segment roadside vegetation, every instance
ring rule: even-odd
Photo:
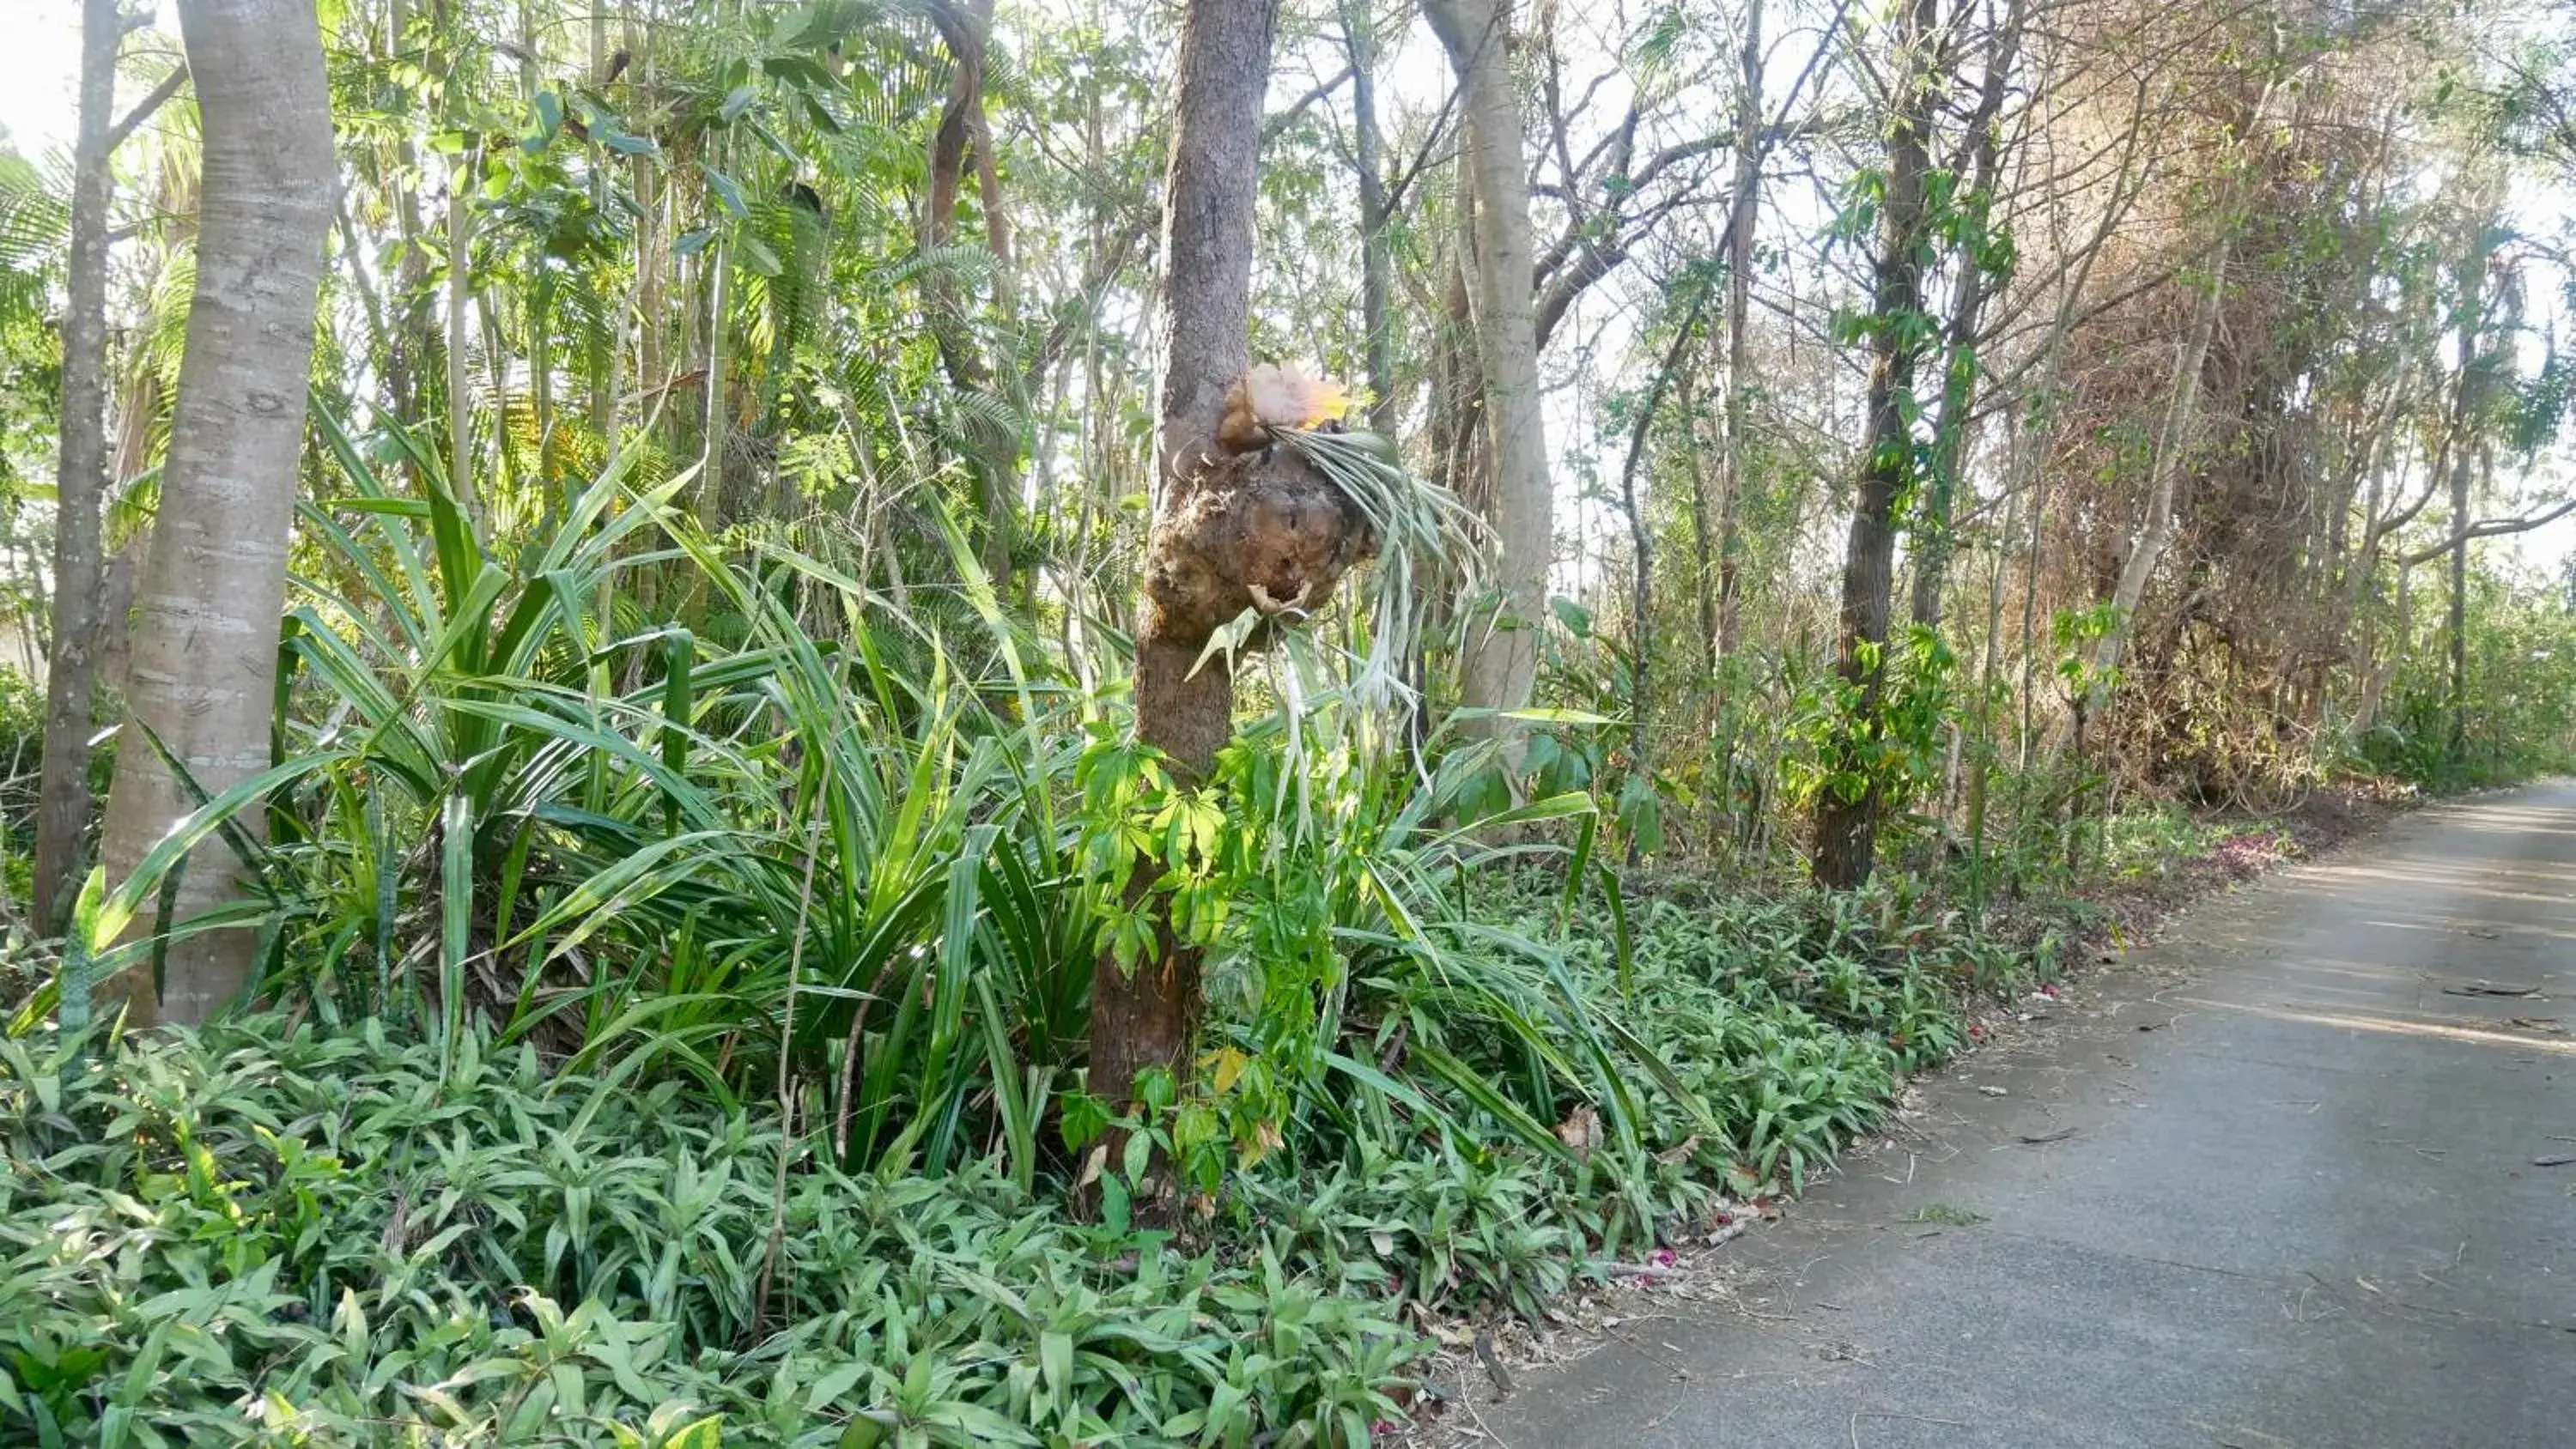
[[[2294,6],[1722,3],[1600,9],[1450,0],[1001,6],[985,0],[569,7],[552,0],[185,0],[179,32],[135,0],[85,0],[80,114],[65,155],[0,153],[0,624],[0,1072],[0,1442],[56,1446],[1197,1446],[1359,1449],[1425,1409],[1425,1356],[1456,1327],[1523,1318],[1797,1193],[1980,1027],[2160,910],[2427,792],[2530,777],[2576,757],[2576,597],[2520,549],[2563,515],[2565,219],[2523,214],[2520,181],[2570,179],[2566,34],[2481,3],[2406,24]]]

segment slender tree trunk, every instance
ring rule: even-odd
[[[2446,439],[2450,471],[2449,483],[2452,541],[2449,556],[2448,642],[2449,668],[2447,703],[2450,755],[2457,761],[2465,749],[2467,696],[2466,600],[2471,519],[2471,474],[2477,452],[2472,433],[2485,406],[2482,336],[2486,320],[2486,274],[2495,230],[2481,223],[2468,255],[2459,266],[2460,298],[2456,347],[2459,373],[2450,438]]]
[[[1631,693],[1633,766],[1641,776],[1650,776],[1653,766],[1653,537],[1639,487],[1639,478],[1660,404],[1698,333],[1703,311],[1695,305],[1680,321],[1674,340],[1662,359],[1632,427],[1621,475],[1622,506],[1629,528],[1634,570],[1631,582]]]
[[[2077,708],[2076,743],[2080,751],[2086,730],[2109,700],[2111,681],[2134,631],[2134,616],[2174,533],[2177,498],[2197,420],[2200,382],[2221,312],[2233,239],[2232,222],[2217,243],[2208,282],[2196,304],[2191,329],[2178,346],[2164,413],[2156,434],[2146,512],[2113,591],[2113,621],[2095,647],[2087,692]]]
[[[1942,600],[1951,552],[1950,517],[1964,462],[1970,421],[1981,370],[1976,345],[1991,278],[1976,256],[1961,258],[1952,311],[1945,328],[1943,392],[1924,507],[1911,616],[1915,625],[1936,629],[1942,620]],[[1987,212],[1996,198],[2001,156],[2000,119],[2020,45],[2025,0],[2013,0],[1992,34],[1976,110],[1970,120],[1971,177],[1969,194],[1959,204]]]
[[[1156,531],[1148,556],[1144,624],[1138,633],[1134,701],[1138,738],[1164,752],[1183,788],[1203,781],[1232,730],[1233,691],[1230,669],[1222,654],[1197,664],[1219,618],[1176,606],[1162,591],[1175,572],[1203,562],[1188,531],[1201,495],[1224,484],[1207,471],[1229,389],[1249,368],[1250,291],[1260,125],[1280,0],[1197,0],[1187,11],[1178,52],[1174,118],[1166,175],[1159,315],[1166,348],[1160,391],[1154,480]],[[1091,1004],[1089,1089],[1122,1110],[1132,1100],[1138,1074],[1156,1067],[1184,1077],[1202,1000],[1199,959],[1164,931],[1158,958],[1124,971],[1106,952],[1096,965]]]
[[[447,480],[451,496],[481,530],[474,469],[469,330],[469,304],[472,292],[470,199],[480,170],[478,150],[470,147],[457,153],[450,170],[446,220],[447,276],[445,294],[444,358],[448,414]]]
[[[396,417],[416,426],[426,414],[423,374],[436,348],[433,319],[428,299],[428,251],[419,195],[422,175],[411,116],[405,116],[401,137],[394,147],[396,179],[390,188],[400,259],[394,274],[389,325],[396,339],[388,358],[386,374],[388,392]],[[390,0],[388,11],[388,61],[406,57],[412,12],[410,0]],[[406,464],[406,471],[418,485],[417,471]]]
[[[53,552],[54,608],[48,654],[47,691],[33,883],[35,917],[40,931],[54,931],[76,888],[93,804],[89,773],[101,592],[101,507],[106,459],[106,273],[109,207],[112,197],[111,146],[116,64],[125,24],[118,0],[84,0],[83,47],[70,226],[68,296],[62,335],[61,415],[57,475],[57,516]]]
[[[1376,108],[1376,73],[1378,46],[1371,0],[1342,0],[1342,17],[1346,48],[1353,75],[1354,162],[1360,191],[1363,332],[1365,364],[1371,396],[1368,414],[1371,431],[1391,439],[1395,428],[1395,391],[1392,311],[1392,262],[1388,237],[1389,209],[1381,158],[1382,138]]]
[[[1753,251],[1761,188],[1761,121],[1763,110],[1762,0],[1747,0],[1735,120],[1735,167],[1727,227],[1728,277],[1725,432],[1719,511],[1717,622],[1713,640],[1714,659],[1730,658],[1740,641],[1739,520],[1747,470],[1750,390],[1748,359]]]
[[[2221,229],[2210,259],[2208,282],[2197,303],[2191,328],[2177,352],[2166,411],[2157,430],[2146,516],[2114,588],[2112,623],[2095,648],[2088,687],[2075,712],[2074,744],[2080,752],[2088,726],[2108,702],[2111,682],[2134,630],[2134,617],[2173,534],[2177,499],[2192,436],[2198,423],[2200,385],[2225,298],[2227,275],[2242,217],[2238,215],[2242,183],[2229,186],[2229,197],[2216,221]],[[2249,141],[2262,130],[2273,93],[2273,82],[2267,78],[2238,140]]]
[[[1479,621],[1469,638],[1462,667],[1462,703],[1489,712],[1483,727],[1510,740],[1518,734],[1499,715],[1528,705],[1535,683],[1553,548],[1553,489],[1543,423],[1533,282],[1534,264],[1521,118],[1509,67],[1506,0],[1425,0],[1424,14],[1452,60],[1464,98],[1465,162],[1475,209],[1472,283],[1494,483],[1491,514],[1499,548],[1493,576],[1502,593],[1499,617]]]
[[[1847,542],[1839,622],[1838,671],[1858,699],[1836,725],[1845,758],[1865,757],[1884,729],[1880,714],[1891,608],[1897,500],[1912,474],[1913,445],[1905,409],[1914,387],[1916,348],[1905,339],[1904,326],[1922,312],[1929,129],[1935,88],[1924,52],[1932,42],[1935,0],[1906,0],[1898,22],[1899,73],[1889,128],[1879,255],[1875,263],[1871,374],[1859,486]],[[1837,890],[1857,888],[1870,877],[1884,792],[1877,769],[1864,766],[1866,784],[1851,796],[1829,786],[1818,797],[1812,874],[1820,885]]]
[[[153,733],[203,792],[218,793],[269,765],[278,632],[302,445],[316,308],[336,178],[327,87],[316,12],[308,0],[182,0],[178,12],[202,114],[203,154],[196,282],[156,526],[139,600],[128,694],[132,726],[120,752],[101,849],[109,876],[122,879],[195,803],[144,731]],[[147,966],[117,977],[103,993],[126,999],[131,1024],[197,1023],[242,993],[252,970],[253,939],[237,930],[196,935],[171,944],[164,987],[156,996]],[[240,865],[226,845],[212,840],[187,859],[172,919],[175,923],[229,900]],[[250,810],[235,823],[255,836],[264,817]]]
[[[700,496],[709,501],[704,515],[719,526],[729,517],[727,383],[730,366],[728,347],[732,276],[731,248],[720,238],[710,243],[703,253],[706,269],[704,384],[702,396],[700,472],[695,485]]]
[[[619,397],[623,389],[625,310],[612,282],[603,276],[600,291],[601,325],[591,361],[588,424],[601,443],[604,472],[615,469],[622,453]],[[603,0],[592,9],[588,30],[588,67],[594,85],[606,87],[610,64],[607,36],[608,9]],[[605,216],[610,208],[610,153],[595,140],[590,147],[590,196],[594,211]],[[640,246],[637,261],[642,265]]]
[[[1690,504],[1694,550],[1693,585],[1702,649],[1703,678],[1714,678],[1719,662],[1716,586],[1718,545],[1709,510],[1708,448],[1703,446],[1703,418],[1695,384],[1696,363],[1677,380],[1684,419],[1687,461],[1690,478]]]
[[[2375,725],[2388,683],[2412,647],[2413,623],[2411,585],[2412,565],[2400,559],[2397,564],[2393,591],[2394,607],[2389,644],[2383,657],[2374,658],[2366,637],[2363,657],[2364,669],[2362,687],[2355,707],[2354,726],[2356,734],[2366,735]]]
[[[997,279],[1010,271],[1007,231],[998,225],[998,176],[991,166],[989,128],[984,117],[983,90],[993,0],[938,1],[928,8],[955,65],[948,95],[928,156],[929,185],[922,222],[921,245],[926,253],[951,243],[970,148],[975,156],[988,227],[988,243],[996,255]],[[923,272],[923,301],[932,335],[952,384],[961,391],[985,391],[993,385],[993,372],[975,347],[963,301],[942,271],[934,265]],[[971,460],[986,521],[980,560],[998,592],[1007,590],[1011,581],[1013,540],[1016,530],[1013,468],[1001,459],[981,455]]]

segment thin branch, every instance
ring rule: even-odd
[[[183,60],[124,117],[111,128],[106,143],[108,151],[112,152],[138,128],[178,93],[189,78],[190,72]]]
[[[2576,511],[2576,498],[2571,498],[2538,514],[2521,517],[2485,521],[2470,526],[2435,544],[2401,557],[2398,562],[2401,567],[2411,567],[2429,561],[2473,540],[2523,533],[2536,529]]]
[[[1354,67],[1345,65],[1339,72],[1304,93],[1283,109],[1265,118],[1262,124],[1260,138],[1265,145],[1281,135],[1299,120],[1307,109],[1328,97],[1354,77]]]

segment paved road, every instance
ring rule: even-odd
[[[2421,812],[2335,859],[2294,869],[2185,917],[2167,941],[2101,971],[2032,1041],[1973,1058],[1936,1083],[1900,1137],[1857,1158],[1779,1226],[1737,1242],[1740,1310],[1631,1326],[1640,1338],[1522,1382],[1481,1420],[1506,1449],[1564,1446],[1807,1449],[1985,1446],[2576,1449],[2576,1166],[2535,1160],[2576,1157],[2576,1038],[2514,1023],[2550,1017],[2576,1028],[2576,785],[2562,784]],[[2537,988],[2532,997],[2453,994],[2480,982]]]

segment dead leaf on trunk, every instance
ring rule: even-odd
[[[2448,985],[2443,988],[2444,994],[2474,997],[2530,997],[2538,994],[2539,986],[2489,982],[2481,980],[2463,985]]]

